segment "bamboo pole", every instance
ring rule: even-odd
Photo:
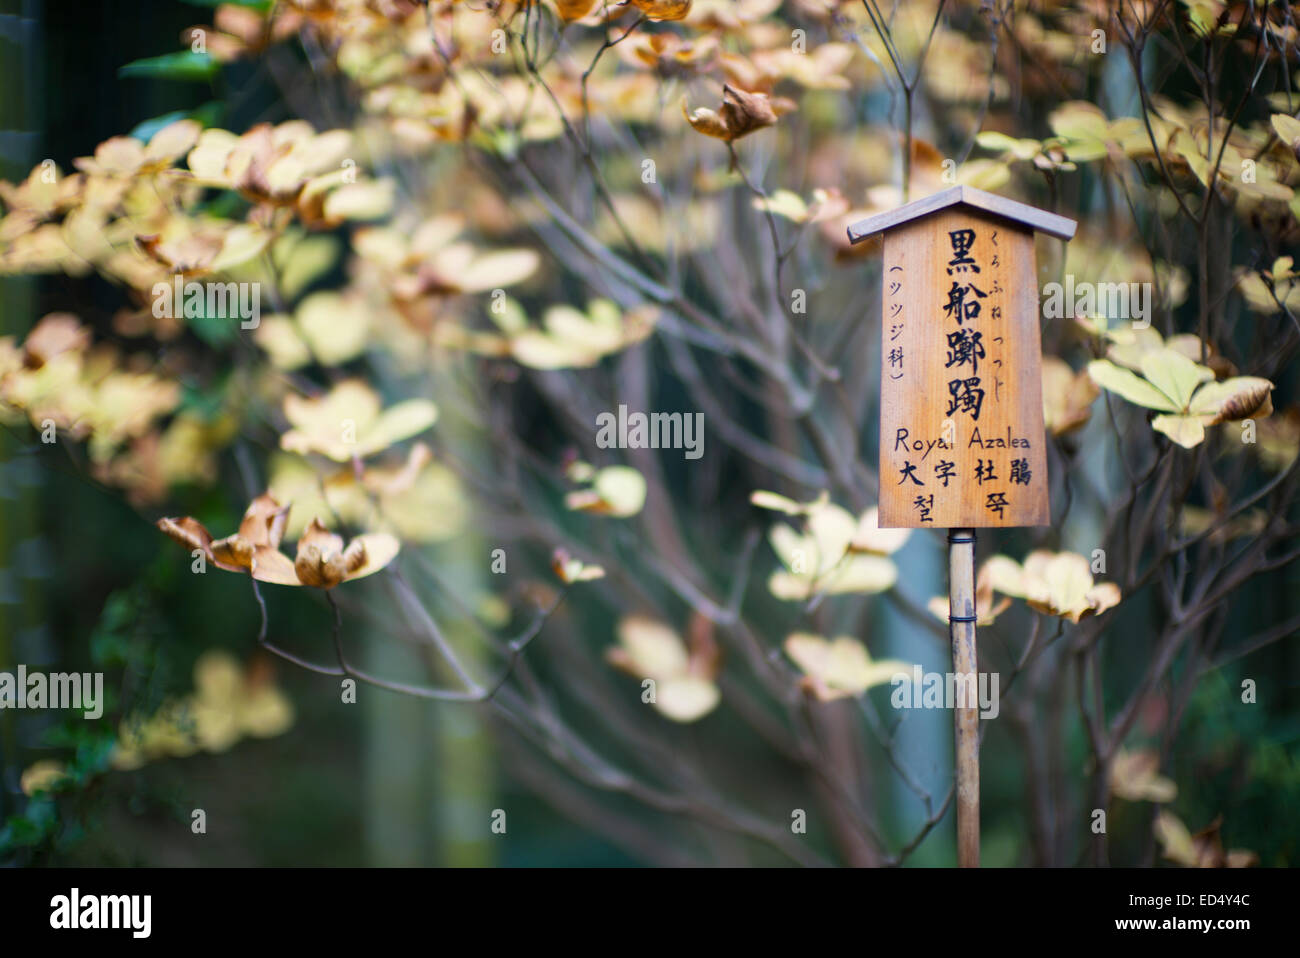
[[[958,863],[960,867],[979,867],[979,714],[976,636],[975,572],[975,529],[958,528],[949,530],[949,560],[950,636],[952,648],[954,682],[958,692],[954,707],[954,748]]]

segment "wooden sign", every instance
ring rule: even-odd
[[[1049,523],[1049,492],[1042,398],[1038,292],[1033,235],[1035,228],[1066,239],[1074,233],[1073,221],[967,187],[959,186],[855,225],[849,232],[853,242],[883,231],[879,522],[882,527],[951,528],[1033,526]]]

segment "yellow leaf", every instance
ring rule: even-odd
[[[663,623],[645,616],[631,615],[620,621],[617,632],[620,644],[607,650],[606,657],[611,664],[636,678],[653,680],[655,684],[653,706],[666,717],[677,722],[693,722],[712,711],[720,701],[720,693],[714,681],[717,665],[707,644],[689,649],[676,632]]]
[[[911,533],[911,529],[882,529],[879,525],[879,507],[869,507],[859,518],[849,548],[855,552],[868,552],[883,555],[889,555],[899,550],[906,543]]]
[[[1149,801],[1155,803],[1169,803],[1177,797],[1177,785],[1171,780],[1158,774],[1159,759],[1155,752],[1148,749],[1131,752],[1121,748],[1114,758],[1111,770],[1110,789],[1112,794],[1129,801]]]
[[[983,148],[1010,154],[1019,160],[1031,160],[1042,151],[1042,145],[1039,140],[1027,139],[1017,139],[996,131],[985,131],[978,134],[977,143]]]
[[[1300,142],[1300,120],[1288,114],[1273,114],[1271,118],[1271,125],[1281,140],[1294,150]]]
[[[786,653],[804,673],[815,696],[822,701],[859,695],[874,686],[889,683],[895,675],[911,673],[911,664],[897,660],[873,661],[864,645],[853,637],[841,636],[829,641],[818,635],[806,633],[794,633],[787,637],[783,646]]]
[[[1024,584],[1026,601],[1031,607],[1078,622],[1083,616],[1101,613],[1120,602],[1119,589],[1112,583],[1094,584],[1088,561],[1084,556],[1069,552],[1055,553],[1040,550],[1030,554],[1024,564]]]
[[[424,443],[416,443],[411,449],[406,462],[400,467],[367,468],[359,485],[352,470],[346,468],[326,484],[327,496],[341,500],[337,509],[350,507],[361,515],[360,524],[390,531],[406,541],[421,542],[444,541],[459,532],[467,518],[468,508],[459,480],[453,471],[432,461],[432,455]],[[363,489],[378,500],[377,507],[372,507]]]
[[[364,441],[359,441],[360,449],[359,454],[365,456],[385,449],[391,445],[425,431],[435,423],[438,415],[436,406],[429,400],[413,399],[398,403],[384,411],[370,426],[365,433]]]
[[[1272,410],[1270,395],[1275,386],[1271,381],[1258,377],[1234,377],[1223,381],[1208,383],[1198,389],[1190,405],[1190,410],[1193,414],[1210,417],[1208,424],[1229,421],[1236,421],[1256,416],[1267,416]]]
[[[839,563],[829,572],[823,575],[811,591],[829,594],[862,593],[875,593],[887,591],[893,587],[898,578],[898,567],[890,560],[876,555],[859,555],[848,557]]]
[[[571,584],[583,581],[590,581],[603,578],[605,573],[602,567],[595,565],[589,565],[576,558],[570,557],[565,550],[557,548],[552,556],[552,568],[559,579],[567,584]]]
[[[1143,355],[1140,362],[1142,374],[1148,382],[1157,388],[1170,402],[1169,412],[1182,412],[1188,409],[1192,395],[1199,384],[1214,378],[1212,370],[1196,363],[1175,349],[1164,348]]]
[[[290,300],[297,299],[304,289],[330,271],[338,260],[341,247],[339,240],[331,235],[302,235],[281,237],[272,248],[272,256],[279,269],[279,289],[284,298]]]
[[[1280,312],[1283,306],[1293,311],[1300,310],[1300,283],[1293,280],[1274,282],[1272,290],[1258,273],[1250,272],[1242,274],[1238,281],[1238,286],[1248,305],[1253,311],[1268,315]]]
[[[594,365],[604,357],[641,341],[653,331],[658,312],[654,307],[638,308],[622,314],[612,302],[598,299],[590,302],[587,316],[567,305],[554,306],[547,310],[544,319],[545,331],[530,327],[518,328],[518,317],[508,317],[510,354],[521,364],[537,369],[582,368]]]
[[[1219,32],[1226,34],[1235,32],[1235,25],[1227,21],[1220,29],[1219,20],[1227,5],[1222,0],[1181,0],[1182,4],[1186,7],[1189,21],[1193,32],[1203,37]]]
[[[219,129],[208,129],[201,133],[195,146],[188,155],[187,164],[194,175],[200,182],[213,185],[225,185],[227,165],[239,142],[239,137],[231,132]]]
[[[1081,427],[1089,420],[1091,404],[1099,394],[1098,387],[1086,370],[1077,373],[1061,359],[1053,356],[1044,356],[1042,367],[1044,415],[1046,427],[1054,435],[1064,435]]]
[[[303,300],[296,311],[295,317],[303,338],[317,359],[324,365],[339,365],[360,355],[364,350],[369,332],[369,309],[360,301],[332,292],[313,293]]]
[[[816,569],[819,574],[828,572],[844,557],[857,531],[857,523],[851,514],[838,505],[827,503],[809,509],[807,516],[806,527],[811,537],[816,561]]]
[[[62,762],[51,759],[43,759],[35,762],[23,771],[19,781],[21,792],[30,797],[35,796],[37,792],[49,790],[67,778],[66,768]]]
[[[617,664],[639,677],[661,678],[685,672],[688,665],[688,650],[676,632],[661,622],[644,616],[632,615],[619,622],[618,635],[625,657],[617,657]]]
[[[437,409],[431,401],[418,399],[402,402],[381,413],[379,398],[370,387],[360,380],[348,380],[336,385],[327,395],[309,399],[290,394],[284,400],[284,413],[293,428],[281,436],[281,449],[302,454],[317,452],[339,462],[370,456],[397,442],[415,435],[430,427],[437,420]]]
[[[1152,429],[1167,436],[1178,445],[1184,448],[1192,448],[1204,441],[1205,436],[1204,425],[1201,418],[1196,416],[1170,415],[1156,416],[1152,423]]]
[[[646,482],[640,472],[630,467],[609,467],[597,471],[593,485],[595,490],[610,507],[613,515],[628,516],[641,512],[646,496]]]
[[[630,0],[638,9],[651,20],[681,20],[689,14],[692,4],[692,0]]]
[[[574,491],[566,497],[566,505],[571,509],[624,518],[636,515],[644,506],[647,490],[646,481],[639,471],[631,467],[615,466],[601,469],[594,473],[590,489]]]
[[[782,512],[788,515],[801,515],[805,510],[804,505],[786,497],[767,491],[759,490],[751,493],[750,500],[752,504],[761,508]]]
[[[767,197],[756,197],[752,202],[753,207],[758,210],[772,213],[783,217],[797,223],[801,223],[807,220],[809,211],[807,205],[798,194],[786,189],[780,189]]]
[[[685,96],[682,100],[682,110],[688,122],[696,131],[708,136],[731,142],[757,130],[775,124],[777,120],[776,105],[767,94],[745,91],[724,83],[723,92],[723,102],[720,113],[704,107],[688,112]]]
[[[1198,863],[1198,855],[1190,833],[1180,819],[1165,810],[1157,814],[1154,824],[1155,835],[1163,847],[1163,856],[1185,867],[1196,867]]]
[[[656,682],[654,707],[667,718],[680,723],[695,722],[713,710],[720,702],[720,692],[716,684],[700,677],[688,675],[676,675]]]
[[[562,19],[568,22],[580,19],[587,15],[596,4],[598,0],[553,0]]]
[[[263,252],[272,238],[270,231],[248,224],[237,224],[224,235],[220,250],[207,266],[213,272],[226,270],[255,258]]]
[[[346,576],[346,582],[371,575],[386,567],[400,552],[400,543],[395,537],[386,533],[368,533],[357,537],[349,546],[350,550],[359,543],[362,547],[362,561],[351,568]]]
[[[956,176],[959,183],[988,191],[996,190],[1011,180],[1011,172],[1006,163],[991,159],[973,159],[961,164]]]
[[[813,502],[802,505],[767,492],[753,495],[754,503],[804,517],[804,533],[799,533],[786,524],[777,524],[769,531],[769,542],[786,568],[771,575],[767,586],[775,597],[786,600],[805,600],[816,594],[869,593],[887,591],[897,581],[897,566],[884,556],[900,549],[908,536],[908,530],[881,530],[878,525],[878,510],[868,509],[857,519],[841,507],[830,502],[825,493]]]
[[[196,144],[202,131],[200,124],[191,119],[182,119],[167,125],[156,132],[150,140],[145,150],[145,158],[150,164],[170,166],[176,159],[190,151]]]
[[[253,335],[255,341],[268,355],[272,363],[277,369],[292,370],[308,364],[312,361],[312,353],[294,321],[290,317],[277,314],[263,317]]]
[[[346,220],[376,220],[388,215],[392,210],[395,199],[395,182],[385,179],[345,184],[330,192],[324,202],[324,216],[330,222]]]
[[[1069,552],[1055,553],[1039,550],[1030,554],[1022,565],[1004,556],[992,556],[981,570],[981,586],[1008,595],[1022,598],[1034,609],[1078,623],[1085,616],[1098,614],[1118,604],[1121,599],[1120,589],[1112,583],[1094,583],[1088,559],[1081,555]]]
[[[532,275],[540,265],[540,258],[536,251],[525,249],[491,252],[478,256],[464,269],[458,272],[457,278],[460,289],[465,292],[480,292],[517,284]]]
[[[328,590],[346,581],[370,575],[382,569],[395,558],[400,548],[398,541],[392,536],[384,533],[373,533],[359,536],[345,546],[342,537],[327,530],[317,519],[313,519],[300,537],[293,566],[299,581],[304,585]]]
[[[1157,410],[1173,412],[1180,412],[1182,407],[1174,404],[1172,400],[1150,383],[1128,370],[1116,365],[1108,360],[1093,360],[1087,367],[1089,375],[1096,384],[1135,404]]]

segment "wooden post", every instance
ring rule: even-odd
[[[979,717],[974,551],[975,528],[1046,525],[1050,520],[1045,428],[1041,392],[1041,355],[1034,233],[1069,239],[1077,228],[1072,220],[961,184],[851,225],[847,231],[852,244],[879,235],[883,240],[881,332],[880,476],[879,523],[882,528],[948,528],[950,620],[955,741],[954,750],[958,861],[963,868],[979,865]]]
[[[950,529],[948,537],[949,562],[950,638],[952,646],[952,670],[959,697],[954,708],[954,744],[958,863],[960,867],[978,867],[980,839],[979,802],[979,700],[974,691],[978,689],[975,584],[975,530],[971,528]],[[962,689],[966,689],[965,699],[960,698]]]
[[[954,748],[958,862],[963,868],[979,865],[979,680],[976,643],[975,528],[1045,525],[1051,520],[1041,386],[1041,354],[1034,235],[1037,231],[1068,241],[1077,225],[1071,220],[962,184],[851,225],[847,232],[853,244],[877,235],[883,238],[879,525],[883,528],[948,528],[950,621],[955,742]]]

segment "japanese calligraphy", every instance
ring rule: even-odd
[[[1020,291],[1033,288],[1036,281],[1030,234],[962,211],[952,211],[886,235],[881,289],[879,354],[881,390],[879,515],[882,527],[939,527],[1026,525],[1046,522],[1046,461],[1041,419],[1041,383],[1038,317],[1023,311]]]
[[[980,381],[979,376],[966,379],[956,379],[949,382],[950,401],[946,414],[950,416],[955,412],[959,410],[970,414],[973,420],[978,421],[980,412],[986,391],[979,387]]]
[[[1005,508],[1010,505],[1003,492],[989,493],[986,502],[986,508],[1001,518]]]
[[[963,365],[969,363],[973,374],[978,372],[978,360],[984,358],[986,354],[982,341],[982,333],[968,329],[961,329],[948,334],[947,338],[948,348],[948,354],[946,368]]]
[[[944,310],[960,324],[978,318],[980,311],[979,299],[987,298],[987,294],[979,289],[973,284],[963,285],[954,280],[948,294],[948,302]],[[967,296],[971,293],[975,295],[968,301]]]
[[[977,273],[981,271],[969,254],[971,248],[976,238],[975,230],[969,229],[960,229],[949,232],[953,254],[953,258],[949,260],[947,271],[949,275],[969,271]]]
[[[947,460],[942,460],[936,464],[935,475],[936,480],[941,480],[944,487],[947,487],[950,479],[955,475],[955,464]]]

